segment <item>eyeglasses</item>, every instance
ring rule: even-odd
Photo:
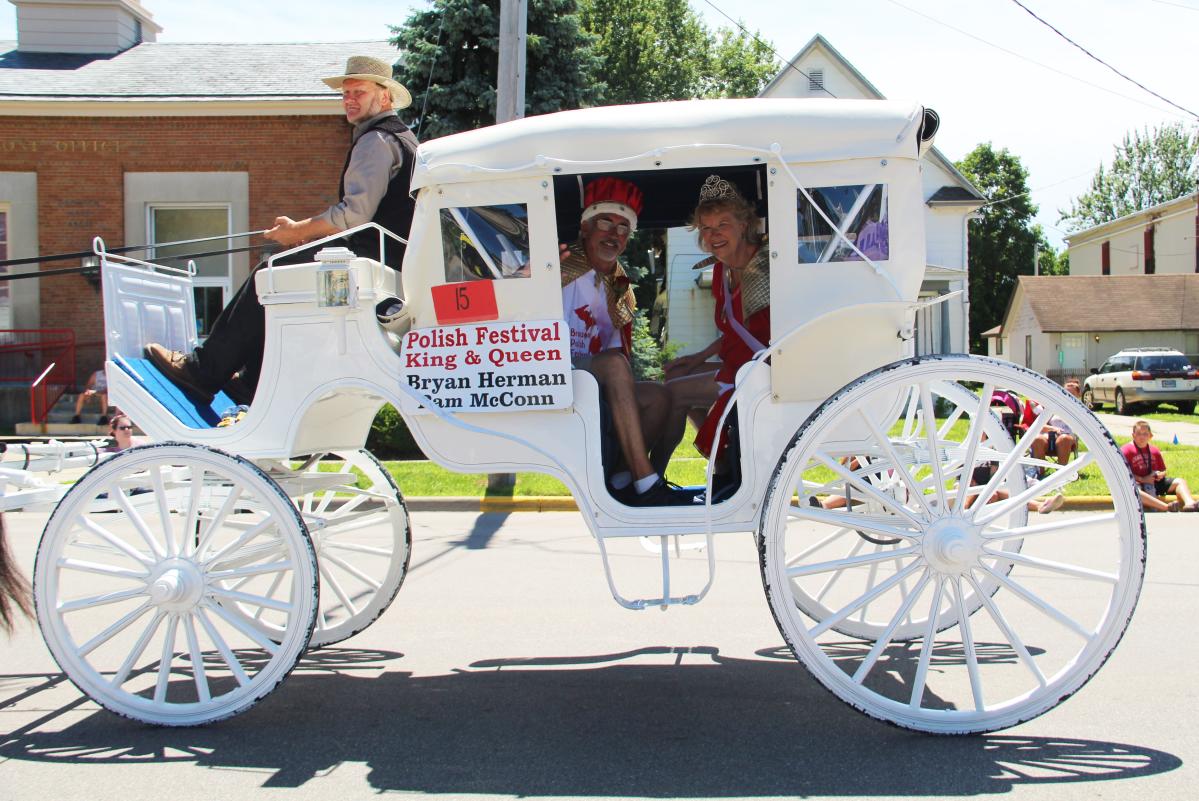
[[[134,426],[130,425],[124,425],[122,426],[113,426],[114,430],[129,431],[133,430]]]
[[[595,227],[602,232],[607,232],[614,229],[618,235],[625,236],[629,234],[630,230],[630,226],[622,223],[615,223],[606,219],[595,219]]]

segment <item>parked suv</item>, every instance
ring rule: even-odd
[[[1129,414],[1142,404],[1154,408],[1161,402],[1172,403],[1184,414],[1193,414],[1199,395],[1199,374],[1185,355],[1176,350],[1163,348],[1133,348],[1119,351],[1085,379],[1082,391],[1082,402],[1092,410],[1104,403],[1115,404],[1117,414]]]

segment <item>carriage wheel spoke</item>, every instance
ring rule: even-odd
[[[217,552],[204,561],[204,565],[213,566],[220,563],[226,554],[234,553],[253,540],[271,528],[275,526],[276,522],[272,514],[267,517],[251,528],[244,532],[234,541],[226,545]]]
[[[57,564],[59,568],[64,569],[97,574],[117,578],[136,580],[144,580],[149,574],[149,570],[138,570],[123,568],[111,565],[70,558],[60,558]]]
[[[174,660],[174,649],[179,619],[174,615],[170,615],[162,649],[153,699],[156,704],[162,704],[166,698],[172,664]]]
[[[132,589],[112,592],[78,599],[57,604],[57,612],[66,613],[89,609],[99,606],[116,603],[147,594],[145,585]]]
[[[254,642],[272,655],[278,653],[278,645],[271,640],[254,626],[243,621],[241,613],[217,603],[210,603],[206,607],[239,632]]]
[[[967,611],[960,576],[955,576],[951,585],[953,598],[957,611],[958,625],[966,658],[969,680],[975,709],[978,713],[984,711],[985,706],[977,655],[974,641],[970,615]]]
[[[201,607],[196,610],[196,616],[205,630],[209,638],[217,649],[225,663],[233,674],[239,685],[243,687],[249,684],[250,680],[234,653],[205,612],[205,608]],[[215,610],[220,607],[209,607]]]
[[[1085,640],[1089,641],[1094,635],[1074,620],[1014,580],[993,568],[983,565],[982,569],[1005,587],[1009,589],[1028,603],[1065,627],[1073,631]]]
[[[989,593],[985,592],[972,574],[968,574],[967,579],[975,592],[982,601],[992,619],[1004,635],[1008,643],[1016,652],[1020,660],[1027,668],[1042,688],[1047,687],[1047,680],[1019,636],[1015,632]]]
[[[855,683],[861,684],[869,674],[882,653],[890,643],[899,624],[904,621],[910,619],[910,610],[931,579],[931,574],[926,570],[918,581],[911,594],[907,595],[882,634],[876,639],[875,643],[855,672],[852,678]]]
[[[366,554],[390,558],[395,551],[385,548],[373,546],[367,546],[354,543],[342,543],[340,542],[326,540],[322,542],[322,552],[330,550],[334,550]]]
[[[1007,551],[995,551],[988,549],[986,553],[998,557],[1001,561],[1012,562],[1080,578],[1095,580],[1108,583],[1115,584],[1119,581],[1119,575],[1040,558]]]
[[[864,565],[872,565],[916,554],[919,550],[915,545],[900,549],[864,554],[857,553],[867,541],[860,539],[850,555],[833,560],[788,568],[787,575],[792,578],[802,576],[822,573],[834,570],[839,572],[848,568]]]
[[[130,626],[146,613],[151,607],[150,601],[146,601],[142,605],[130,612],[95,636],[77,649],[77,654],[81,657],[85,657],[96,648]]]
[[[199,512],[200,500],[203,489],[203,469],[196,464],[190,467],[190,488],[188,506],[183,526],[183,543],[182,552],[185,556],[194,554],[194,549],[199,545],[196,535],[199,518]]]
[[[938,449],[937,430],[931,390],[928,382],[920,382],[921,403],[920,412],[924,425],[929,456],[928,461],[932,471],[938,506],[942,510],[947,509],[948,500],[946,494],[944,473]]]
[[[200,649],[193,618],[189,614],[184,620],[185,632],[189,650],[189,657],[192,663],[193,677],[200,703],[208,703],[211,699],[205,668],[203,662],[203,654]]]
[[[242,488],[236,485],[231,487],[228,495],[215,515],[208,521],[207,526],[203,532],[197,545],[195,553],[196,557],[202,559],[212,540],[220,529],[242,495]]]
[[[289,602],[263,596],[230,590],[222,588],[212,587],[209,591],[209,595],[227,599],[252,606],[262,607],[286,613],[292,613],[294,606]]]
[[[107,493],[110,499],[115,499],[118,505],[157,559],[165,558],[166,554],[161,544],[153,534],[141,514],[136,510],[123,490],[116,481],[109,486]]]
[[[911,497],[917,500],[925,514],[932,514],[925,497],[923,489],[916,485],[911,474],[897,453],[889,436],[883,433],[873,419],[866,413],[865,409],[859,408],[857,413],[866,424],[874,440],[885,452],[894,466],[892,470],[900,476]]]
[[[922,522],[913,513],[894,498],[880,492],[865,480],[861,480],[837,461],[822,452],[818,452],[813,455],[815,459],[838,474],[848,483],[858,488],[863,494],[872,498],[883,506],[896,514],[905,518],[918,528],[922,526]],[[818,510],[813,507],[810,512],[805,510],[799,517],[811,517],[815,519],[823,519],[817,515],[822,510]]]
[[[841,576],[843,572],[842,566],[846,558],[851,558],[857,556],[865,545],[865,540],[859,539],[854,544],[847,555],[836,560],[832,564],[827,570],[834,570],[833,574],[827,578],[815,596],[815,598],[818,602],[822,602],[826,594],[834,585]],[[802,570],[802,568],[793,568],[787,572],[790,578],[796,578],[791,572],[797,570]]]
[[[938,576],[935,581],[932,600],[929,607],[928,620],[922,641],[916,674],[914,678],[909,701],[909,706],[915,709],[920,708],[927,679],[927,674],[932,652],[935,646],[936,627],[939,618],[941,602],[945,581],[943,577]]]
[[[146,555],[138,551],[123,540],[89,518],[83,516],[78,522],[88,531],[106,542],[114,548],[123,553],[135,561],[149,568],[154,564],[154,560],[146,557]]]
[[[989,540],[1005,540],[1018,539],[1083,527],[1090,527],[1102,523],[1117,522],[1117,517],[1115,513],[1069,517],[1043,523],[1033,524],[1004,529],[997,529],[982,532],[982,538]]]
[[[162,622],[166,617],[166,613],[159,611],[154,616],[143,631],[118,670],[114,675],[111,684],[115,689],[124,684],[137,661],[144,652],[151,639],[158,629]]]
[[[832,628],[835,624],[854,612],[862,605],[868,603],[889,590],[905,578],[923,568],[921,561],[917,560],[910,564],[907,568],[891,577],[882,583],[859,596],[839,610],[830,615],[809,631],[810,635],[815,637]]]
[[[335,594],[341,602],[344,609],[349,611],[350,617],[358,613],[358,608],[353,602],[337,580],[330,573],[324,565],[318,563],[318,568],[323,581]]]
[[[979,403],[971,417],[970,423],[966,439],[966,450],[963,456],[958,483],[959,491],[955,499],[955,512],[961,514],[965,508],[965,503],[968,496],[966,490],[969,486],[976,464],[977,457],[982,437],[981,427],[985,415],[989,415],[990,400],[994,391],[994,384],[990,382],[985,382],[979,395]]]
[[[166,545],[167,556],[175,556],[180,553],[172,525],[172,518],[168,505],[168,497],[162,473],[162,465],[154,465],[151,470],[151,482],[157,504],[162,532]]]
[[[1065,486],[1084,467],[1091,462],[1092,457],[1087,453],[1063,466],[1051,475],[1033,482],[1023,491],[1007,499],[990,505],[985,514],[981,512],[975,517],[975,522],[984,526],[999,517],[1021,508],[1033,498],[1048,494]]]
[[[295,563],[289,560],[288,561],[268,563],[219,571],[213,571],[208,574],[213,579],[221,580],[239,578],[246,579],[261,575],[286,572],[295,568]],[[241,581],[237,586],[241,586]]]
[[[799,553],[787,560],[786,565],[788,568],[802,561],[812,554],[830,544],[835,540],[844,536],[850,533],[852,529],[845,527],[841,527],[833,533],[823,538],[800,553]]]
[[[358,568],[354,565],[331,554],[326,551],[322,555],[324,561],[334,565],[353,576],[373,590],[377,590],[382,587],[382,583]]]

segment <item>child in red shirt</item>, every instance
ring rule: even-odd
[[[1199,511],[1199,505],[1192,496],[1185,479],[1168,476],[1161,451],[1150,443],[1152,432],[1149,422],[1141,420],[1134,424],[1131,442],[1121,447],[1121,452],[1129,466],[1145,510],[1175,512],[1179,511],[1194,512]],[[1161,500],[1162,496],[1174,494],[1178,500],[1167,503]]]

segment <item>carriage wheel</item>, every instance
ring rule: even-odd
[[[811,500],[819,492],[840,516],[827,519],[851,525],[860,516],[867,521],[886,520],[894,507],[914,505],[913,492],[929,492],[933,478],[931,471],[915,468],[913,464],[926,439],[919,387],[910,387],[898,397],[897,416],[900,420],[888,434],[892,449],[909,468],[907,477],[886,457],[880,459],[870,442],[851,439],[836,446],[837,463],[846,467],[850,479],[818,469],[805,473],[805,490]],[[833,631],[863,640],[875,640],[889,629],[889,618],[868,605],[847,617],[835,618],[836,603],[850,593],[857,595],[890,580],[903,563],[902,553],[910,546],[902,537],[872,531],[868,526],[853,528],[851,536],[839,526],[837,537],[820,547],[823,559],[856,559],[867,553],[876,559],[866,572],[840,570],[819,578],[797,576],[791,580],[792,599],[800,610],[817,622],[830,618]],[[978,396],[953,381],[932,383],[929,390],[939,410],[938,431],[948,432],[978,406]],[[892,641],[905,641],[921,637],[929,620],[922,610],[911,610],[890,632]],[[988,414],[980,420],[986,440],[1010,450],[1015,443],[999,418]],[[1003,523],[1009,529],[1027,523],[1027,507],[1018,506],[1005,515]],[[1007,479],[1006,489],[1013,494],[1027,488],[1024,471],[1014,471]],[[969,589],[962,604],[967,614],[973,614],[983,603],[981,595]],[[937,631],[956,625],[956,608],[947,608],[937,617]],[[987,575],[978,582],[982,595],[992,596],[1000,586],[999,581]],[[1016,537],[1000,545],[1003,551],[1019,552],[1023,541]],[[996,563],[996,569],[1006,574],[1012,562]],[[858,491],[855,484],[868,483],[870,492]],[[902,581],[905,591],[910,582]]]
[[[1104,427],[1063,389],[1033,372],[1005,363],[962,355],[908,360],[870,372],[830,398],[805,422],[780,460],[767,493],[760,530],[763,582],[780,631],[807,669],[836,696],[865,713],[908,728],[937,733],[984,732],[1011,726],[1047,711],[1073,693],[1097,671],[1123,635],[1139,594],[1144,571],[1144,522],[1124,461]],[[1038,402],[1046,409],[1017,441],[987,434],[996,419],[988,407],[993,390],[1010,389]],[[1087,495],[1111,495],[1113,508],[1026,515],[1025,504],[1063,489],[1085,470]],[[1033,443],[1052,414],[1061,418],[1079,437],[1078,455],[1064,464],[1032,456]],[[872,498],[883,512],[815,508],[807,502],[815,487],[835,487],[839,481]],[[904,493],[881,493],[868,479],[887,470],[900,479]],[[821,599],[821,614],[811,616],[796,603],[796,586],[808,597]],[[975,466],[996,463],[995,473],[984,483],[969,485]],[[859,633],[872,632],[866,640],[848,640],[836,631],[854,620]],[[854,471],[841,459],[869,456],[870,466]],[[858,529],[879,540],[902,542],[881,547],[858,536]],[[922,629],[912,641],[903,641],[915,623]],[[973,405],[953,400],[971,392]]]
[[[386,468],[367,450],[328,453],[319,463],[323,468],[345,476],[344,482],[292,497],[308,523],[318,560],[321,585],[319,611],[309,647],[328,646],[361,632],[382,615],[394,599],[404,579],[411,555],[411,531],[408,513],[401,494]]]
[[[144,722],[165,725],[199,725],[241,713],[274,689],[290,673],[307,646],[317,607],[316,560],[305,524],[287,496],[253,463],[202,446],[166,442],[127,450],[93,468],[66,494],[49,519],[38,549],[35,570],[35,598],[39,625],[51,653],[69,678],[88,696],[111,711]],[[264,635],[259,625],[265,620],[281,633],[277,641]]]

